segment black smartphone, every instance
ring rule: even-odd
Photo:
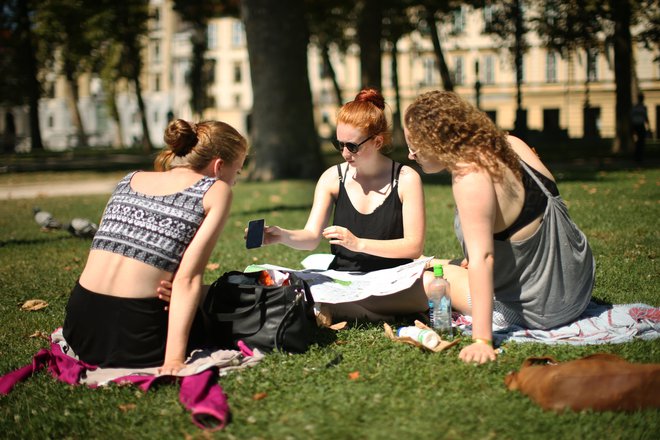
[[[260,247],[263,243],[264,229],[264,219],[250,220],[248,224],[248,229],[246,239],[246,248],[251,249]]]

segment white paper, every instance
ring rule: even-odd
[[[369,273],[328,270],[316,270],[310,269],[298,270],[267,264],[251,265],[246,268],[245,272],[270,269],[292,272],[308,282],[313,297],[316,302],[327,303],[341,303],[357,301],[372,296],[383,296],[399,292],[412,286],[421,276],[427,264],[434,257],[427,257],[394,268],[375,271]]]

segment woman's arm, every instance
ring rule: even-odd
[[[204,203],[207,214],[198,231],[186,250],[172,283],[172,291],[169,308],[168,329],[165,358],[164,363],[160,370],[162,374],[174,374],[184,367],[186,351],[190,330],[202,293],[203,273],[212,251],[223,228],[229,213],[232,197],[231,188],[225,182],[217,181],[207,192],[204,197]]]
[[[496,214],[497,204],[495,189],[490,175],[484,170],[478,170],[452,176],[452,190],[457,207],[469,260],[468,271],[469,290],[472,300],[472,335],[474,340],[478,341],[463,349],[459,355],[463,361],[482,363],[496,358],[492,346],[483,341],[492,341],[492,319],[494,290],[493,283],[494,251],[493,233]]]
[[[404,166],[401,171],[398,184],[398,190],[402,203],[403,223],[404,235],[401,239],[381,240],[367,239],[354,236],[352,232],[345,227],[337,226],[330,226],[323,231],[323,236],[330,240],[330,244],[340,245],[354,252],[359,252],[381,257],[392,258],[417,258],[421,256],[423,250],[425,234],[425,210],[423,189],[421,179],[418,173],[408,166]]]
[[[278,226],[267,226],[264,231],[264,244],[271,244],[280,243],[295,249],[304,250],[313,250],[319,245],[322,236],[321,233],[323,229],[328,223],[337,194],[339,185],[338,176],[336,167],[331,167],[323,173],[316,185],[313,204],[306,224],[304,229],[292,230],[285,229]]]

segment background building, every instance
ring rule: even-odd
[[[544,49],[538,37],[532,34],[528,36],[530,47],[523,57],[522,105],[529,129],[556,138],[610,138],[615,136],[615,88],[612,50],[592,53],[578,52],[570,60]],[[516,85],[512,57],[495,38],[484,32],[489,11],[463,6],[450,23],[440,26],[441,42],[457,93],[481,107],[502,129],[513,130],[516,114]],[[151,0],[152,18],[144,51],[143,90],[151,141],[158,146],[162,145],[162,132],[171,117],[193,118],[190,102],[189,76],[192,50],[190,25],[180,20],[169,0]],[[248,134],[252,95],[246,37],[241,21],[233,18],[212,19],[207,30],[206,72],[211,84],[209,90],[210,104],[204,112],[203,119],[222,119]],[[402,111],[420,93],[442,87],[431,40],[415,31],[398,42],[398,73]],[[46,148],[56,150],[75,146],[74,131],[64,97],[64,80],[47,74],[48,83],[47,92],[40,104],[42,138]],[[115,122],[108,118],[100,79],[90,76],[80,78],[80,106],[91,147],[117,144]],[[660,65],[657,60],[660,55],[636,44],[633,55],[633,104],[639,90],[643,90],[653,133],[657,133],[660,115]],[[332,135],[337,102],[331,80],[326,77],[319,50],[310,44],[308,52],[308,66],[318,132],[324,138]],[[345,100],[350,100],[358,92],[360,84],[359,48],[355,45],[345,53],[331,52],[331,60]],[[142,134],[137,102],[130,86],[124,85],[117,97],[122,128],[121,145],[139,144]],[[394,101],[390,55],[385,50],[382,58],[383,92],[391,106]],[[27,135],[27,109],[13,109],[18,139]]]

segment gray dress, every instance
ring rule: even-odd
[[[525,163],[521,163],[523,171],[529,174],[549,199],[539,229],[530,237],[521,241],[504,241],[494,240],[494,272],[495,310],[503,314],[507,323],[521,325],[525,327],[544,329],[555,327],[574,320],[584,311],[590,301],[595,277],[595,262],[586,238],[569,216],[567,207],[560,196],[553,196]],[[468,256],[457,211],[455,218],[455,232],[467,258]]]

